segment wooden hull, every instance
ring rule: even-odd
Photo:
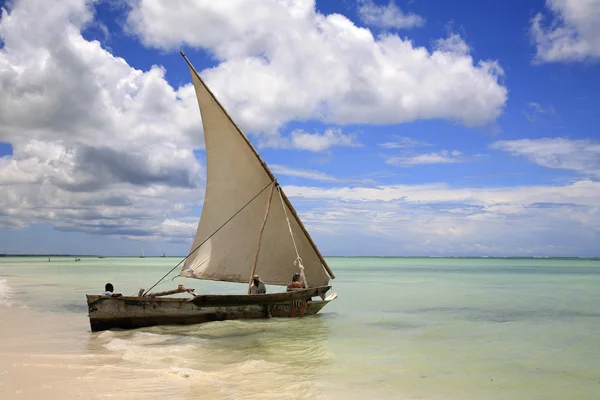
[[[323,300],[312,300],[307,302],[305,315],[312,315],[317,313],[328,303],[338,297],[335,292],[324,298],[325,293],[330,287],[326,286],[288,293],[280,293],[260,295],[203,295],[190,299],[173,298],[131,297],[125,296],[116,298],[112,297],[95,295],[87,295],[91,331],[99,331],[115,328],[127,329],[159,325],[184,324],[192,324],[233,319],[265,318],[268,312],[274,317],[290,317],[292,302],[306,300],[319,295]]]

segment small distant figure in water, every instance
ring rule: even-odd
[[[111,283],[107,283],[105,286],[105,292],[102,294],[103,296],[120,297],[123,295],[119,293],[114,293],[114,288],[112,284]]]
[[[253,295],[262,294],[266,294],[266,288],[264,284],[260,279],[259,275],[254,275],[253,278],[253,283],[250,289],[250,294]]]
[[[307,304],[307,300],[297,300],[292,302],[291,307],[291,313],[290,317],[295,317],[297,313],[303,318]],[[292,281],[288,285],[286,291],[290,292],[307,288],[306,287],[305,282],[301,280],[301,276],[299,273],[295,273],[292,278]]]

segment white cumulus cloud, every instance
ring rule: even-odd
[[[507,99],[507,89],[501,82],[503,70],[495,60],[475,61],[469,53],[469,48],[457,34],[440,41],[433,50],[415,46],[411,41],[394,34],[387,34],[375,37],[370,30],[359,26],[341,14],[322,14],[316,10],[314,0],[243,0],[232,2],[211,0],[166,2],[155,0],[132,1],[128,21],[128,28],[140,37],[144,45],[172,51],[183,45],[206,49],[217,59],[217,65],[200,72],[212,89],[247,131],[275,135],[288,120],[318,120],[328,123],[342,124],[363,123],[388,124],[435,118],[454,120],[470,126],[490,124],[500,115]]]
[[[600,13],[600,0],[546,0],[546,7],[550,18],[541,13],[536,14],[531,23],[531,34],[536,46],[536,61],[541,62],[562,62],[592,60],[597,60],[600,56]]]
[[[60,229],[109,234],[121,237],[147,237],[181,238],[181,231],[172,230],[174,218],[186,218],[181,203],[192,205],[201,203],[203,168],[192,151],[203,146],[201,121],[192,85],[174,88],[166,81],[164,69],[156,65],[145,71],[133,68],[124,59],[114,56],[96,41],[86,40],[81,34],[94,20],[93,2],[81,0],[65,0],[50,6],[43,0],[17,0],[4,7],[0,21],[0,115],[0,141],[11,143],[13,154],[0,158],[0,226],[21,227],[38,223],[50,223]]]

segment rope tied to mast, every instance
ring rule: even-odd
[[[300,270],[300,274],[305,287],[309,287],[305,276],[303,263],[298,251],[293,232],[289,218],[287,214],[286,206],[281,193],[281,188],[278,184],[277,188],[281,202],[291,238],[293,243],[296,254],[296,258],[293,264],[297,266]]]

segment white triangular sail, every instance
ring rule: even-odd
[[[190,65],[191,73],[201,113],[206,145],[207,173],[206,193],[200,222],[188,257],[181,271],[180,276],[202,279],[235,282],[248,282],[257,245],[259,231],[264,218],[269,194],[269,186],[273,181],[272,175],[268,173],[254,149],[225,112]],[[266,284],[286,285],[294,273],[299,271],[294,264],[296,254],[278,190],[274,190],[269,212],[260,247],[256,272]],[[298,250],[304,266],[306,278],[311,287],[327,285],[330,279],[325,270],[317,251],[293,214],[289,206],[284,202]],[[219,230],[198,249],[193,251],[217,230]],[[242,209],[229,223],[225,222]],[[243,207],[258,195],[248,206]]]

